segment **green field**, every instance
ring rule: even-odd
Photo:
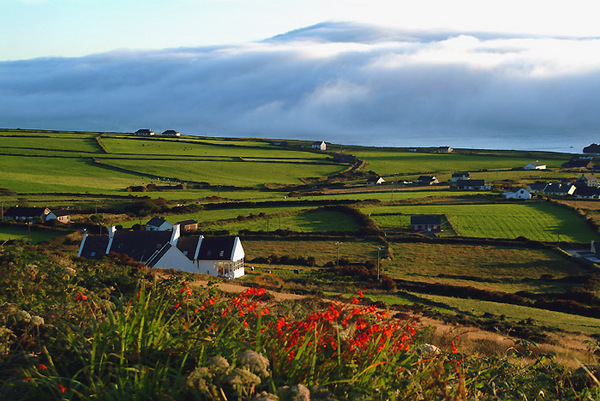
[[[539,203],[444,205],[394,206],[377,206],[365,207],[360,210],[368,214],[382,227],[408,227],[411,215],[441,214],[446,216],[452,227],[458,235],[470,237],[503,238],[516,238],[521,236],[534,240],[555,242],[559,241],[576,242],[588,242],[592,240],[598,240],[598,235],[582,218],[572,211],[552,204],[539,202]]]
[[[482,152],[475,154],[464,154],[456,153],[444,154],[413,152],[405,152],[393,149],[375,149],[371,150],[351,149],[350,153],[367,162],[367,169],[374,171],[378,174],[386,176],[391,176],[395,174],[404,175],[424,173],[489,170],[502,169],[521,168],[537,158],[523,157],[524,153],[509,152],[505,157],[498,157],[498,153]],[[556,168],[568,160],[568,155],[562,158],[552,155],[553,159],[539,159],[547,164],[548,168]],[[540,155],[531,155],[535,157]]]
[[[28,243],[30,237],[33,244],[52,239],[66,234],[66,231],[48,230],[39,230],[34,227],[29,234],[27,226],[23,225],[24,226],[0,226],[0,244],[5,241],[10,240],[21,240]]]

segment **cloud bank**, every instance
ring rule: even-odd
[[[169,49],[157,51],[122,50],[78,58],[46,58],[0,63],[0,126],[7,127],[131,132],[146,126],[157,131],[173,128],[187,134],[279,138],[322,139],[333,142],[383,146],[438,146],[564,150],[581,151],[581,147],[600,140],[600,115],[597,111],[600,96],[600,38],[532,37],[484,33],[430,32],[404,32],[350,23],[329,22],[287,33],[261,42],[232,46]]]

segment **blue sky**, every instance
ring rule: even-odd
[[[600,26],[597,22],[597,9],[594,1],[587,0],[553,1],[531,0],[424,0],[414,1],[392,0],[0,0],[0,60],[14,60],[53,56],[73,57],[119,49],[154,49],[239,43],[260,40],[295,29],[327,21],[344,21],[368,23],[397,29],[424,30],[435,29],[580,36],[600,36]]]

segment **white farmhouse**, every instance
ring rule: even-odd
[[[173,228],[173,224],[172,224],[165,219],[161,217],[154,217],[146,223],[146,231],[165,231],[172,230]]]
[[[514,191],[508,192],[503,193],[502,196],[506,199],[531,199],[532,197],[532,193],[527,190],[523,188],[519,188]]]
[[[547,168],[546,164],[538,161],[536,161],[526,165],[524,168],[526,170],[544,170]]]

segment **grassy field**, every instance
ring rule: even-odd
[[[506,292],[528,291],[535,292],[562,291],[566,288],[564,284],[540,279],[542,275],[548,275],[555,279],[589,273],[562,255],[550,250],[542,250],[484,245],[442,244],[403,243],[401,244],[392,244],[395,259],[385,263],[385,272],[392,277],[413,281],[433,283],[442,283],[461,286],[470,286],[488,290]]]
[[[526,157],[525,153],[508,152],[505,157],[497,157],[498,153],[481,152],[476,154],[462,154],[456,153],[444,154],[413,152],[405,152],[393,149],[375,149],[371,150],[359,149],[351,149],[350,153],[367,162],[367,169],[374,171],[378,174],[386,176],[426,173],[434,173],[460,171],[470,171],[521,168],[537,159]],[[550,160],[539,160],[547,163],[548,168],[556,168],[568,160],[568,156],[559,159],[555,153]],[[531,155],[535,157],[540,155]]]
[[[548,241],[587,242],[598,239],[598,233],[592,230],[582,218],[572,211],[552,204],[539,202],[534,203],[456,205],[385,206],[375,206],[365,207],[360,210],[368,214],[382,227],[408,227],[411,215],[442,214],[446,216],[455,232],[459,235],[471,237],[514,238],[522,236],[533,240]]]
[[[29,241],[29,235],[27,226],[23,225],[24,226],[0,226],[0,241],[15,240],[21,240],[27,242]],[[66,231],[50,230],[37,230],[36,228],[32,229],[30,234],[32,243],[34,244],[61,236],[66,234]]]
[[[339,251],[339,257],[347,260],[353,263],[359,263],[367,260],[376,261],[377,249],[381,244],[375,242],[351,240],[336,241],[304,240],[300,241],[296,240],[252,240],[246,239],[244,242],[244,249],[248,260],[258,257],[266,257],[270,255],[276,255],[280,256],[287,255],[293,257],[304,257],[311,256],[315,257],[316,264],[321,266],[329,262],[335,262]],[[335,242],[339,242],[338,246]]]
[[[342,212],[321,210],[309,210],[300,212],[295,214],[279,216],[266,216],[260,219],[248,221],[236,222],[225,224],[219,224],[219,228],[229,230],[232,234],[237,233],[241,230],[262,231],[273,231],[279,229],[300,232],[357,232],[361,227],[354,218]]]
[[[536,324],[560,329],[567,332],[582,333],[593,335],[600,333],[600,319],[598,319],[523,306],[478,300],[457,298],[444,296],[421,294],[412,294],[417,298],[421,298],[425,303],[429,301],[447,306],[432,306],[433,309],[443,312],[462,313],[467,315],[481,317],[486,313],[490,313],[499,316],[504,315],[507,320],[515,322],[525,320],[530,318],[534,320]],[[369,298],[382,301],[389,305],[400,304],[398,305],[414,304],[414,299],[408,299],[402,296],[386,295],[369,295]]]

